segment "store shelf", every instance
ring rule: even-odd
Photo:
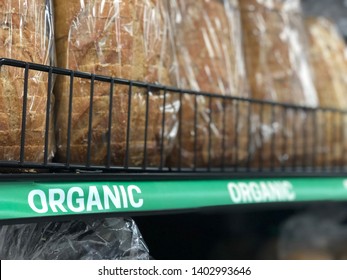
[[[340,151],[340,158],[335,159],[338,165],[332,164],[327,156],[323,157],[323,164],[318,164],[314,153],[319,148],[317,143],[307,143],[305,136],[305,127],[310,126],[316,135],[323,135],[328,124],[321,126],[312,117],[313,123],[303,123],[297,132],[302,131],[302,135],[296,135],[301,146],[294,141],[289,146],[285,132],[270,143],[270,162],[265,162],[262,152],[253,159],[251,142],[252,134],[250,117],[235,122],[242,121],[248,124],[247,155],[242,163],[227,164],[223,156],[219,165],[211,162],[203,167],[199,167],[194,153],[194,166],[185,167],[181,159],[173,166],[167,165],[161,152],[160,163],[153,166],[148,164],[147,141],[147,121],[144,138],[143,159],[141,166],[130,166],[129,161],[129,140],[130,122],[128,121],[127,149],[124,164],[113,165],[110,154],[111,144],[110,131],[105,144],[109,153],[103,164],[93,164],[91,156],[92,142],[92,127],[89,123],[86,161],[76,164],[70,160],[70,144],[67,140],[66,160],[60,161],[55,159],[51,162],[48,157],[49,110],[53,76],[61,75],[69,77],[71,81],[76,78],[107,83],[111,86],[118,84],[129,87],[129,101],[134,86],[146,89],[146,108],[144,117],[148,115],[148,104],[154,91],[162,95],[165,109],[165,97],[170,91],[179,101],[183,93],[197,98],[203,96],[209,101],[220,100],[222,104],[235,103],[237,108],[245,105],[252,113],[256,105],[261,118],[266,106],[272,112],[270,118],[273,123],[276,109],[281,109],[284,123],[288,114],[305,114],[335,117],[341,121],[333,129],[336,133],[333,138],[345,137],[347,112],[330,108],[312,108],[241,98],[197,92],[158,85],[107,77],[7,59],[0,59],[0,67],[13,67],[23,69],[24,77],[28,77],[28,71],[39,71],[48,73],[46,132],[44,142],[44,159],[40,162],[32,162],[25,160],[26,148],[26,118],[22,117],[22,130],[20,142],[20,153],[17,160],[0,161],[0,168],[7,171],[0,174],[0,223],[15,222],[41,219],[66,218],[93,215],[141,215],[171,211],[199,210],[203,208],[242,205],[306,202],[317,201],[340,201],[347,200],[347,161],[344,150]],[[279,165],[275,161],[275,149],[279,148],[275,142],[281,142],[280,149],[283,154],[304,151],[304,156]],[[73,88],[70,84],[69,98],[70,104],[67,138],[73,133],[71,126]],[[28,88],[28,81],[24,79],[22,116],[26,117]],[[209,145],[208,158],[211,158],[211,129],[208,129],[207,140]],[[244,140],[236,133],[234,147]],[[195,124],[197,125],[197,106],[195,106]],[[223,132],[222,150],[226,150]],[[91,104],[94,89],[91,82]],[[182,136],[178,134],[178,143],[182,141]],[[333,145],[330,149],[336,154],[336,149]],[[131,110],[130,101],[129,105],[128,120]],[[110,90],[110,100],[112,100],[112,90]],[[162,130],[164,135],[164,118]],[[237,113],[235,118],[241,118]]]
[[[30,218],[39,218],[56,216],[111,213],[120,215],[137,214],[147,214],[164,211],[190,210],[208,207],[241,205],[248,204],[285,203],[320,201],[340,201],[347,200],[347,178],[287,178],[280,179],[200,180],[134,180],[75,182],[58,182],[50,181],[44,182],[24,181],[0,183],[0,220],[8,220]]]

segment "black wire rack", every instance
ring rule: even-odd
[[[316,108],[201,92],[98,75],[4,58],[0,60],[0,74],[5,67],[23,69],[23,90],[21,112],[19,149],[18,158],[1,158],[0,163],[1,175],[15,171],[26,174],[32,169],[42,175],[55,173],[72,174],[80,173],[85,174],[130,174],[134,177],[143,174],[156,174],[176,177],[182,174],[209,178],[235,175],[248,177],[257,174],[263,176],[289,176],[293,175],[310,176],[329,176],[345,175],[347,170],[346,154],[347,144],[347,111],[331,108]],[[46,73],[47,85],[44,134],[42,136],[43,157],[38,162],[26,159],[28,141],[27,137],[28,123],[28,93],[30,89],[28,78],[33,71]],[[66,140],[63,157],[56,154],[52,159],[50,152],[50,136],[56,125],[55,118],[58,113],[51,114],[54,92],[54,83],[59,75],[69,80],[69,89],[65,94],[69,101],[66,119]],[[76,79],[87,81],[91,91],[83,93],[90,99],[88,122],[85,128],[84,151],[79,162],[72,159],[73,147],[71,143],[74,133],[73,121],[75,92],[73,84]],[[95,84],[100,82],[109,87],[107,119],[103,142],[101,148],[106,155],[101,162],[94,163],[93,150],[95,145],[93,121],[95,113],[94,98],[97,93]],[[118,128],[113,118],[117,86],[126,88],[125,125],[123,122],[124,140],[121,162],[114,161],[115,132]],[[135,94],[134,88],[142,92],[142,115],[137,115],[144,125],[139,136],[141,146],[136,142],[136,151],[140,151],[136,163],[131,163],[131,156],[134,152],[132,133],[137,133],[137,127],[132,127],[133,98]],[[159,110],[161,116],[156,127],[155,137],[150,129],[151,110]],[[168,120],[173,114],[176,119],[169,141],[164,141]],[[154,137],[156,141],[155,147],[150,147],[149,137]],[[187,124],[191,125],[189,139],[184,129]],[[189,163],[187,163],[186,146],[189,142]],[[189,102],[191,109],[186,109],[183,102]],[[176,105],[168,106],[173,99]],[[59,151],[59,139],[56,140]]]

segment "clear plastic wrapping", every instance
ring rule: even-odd
[[[52,5],[50,0],[0,0],[0,57],[47,65],[52,65],[55,59]],[[22,116],[24,89],[24,68],[2,66],[0,70],[0,160],[20,160],[20,154],[22,125]],[[42,162],[44,157],[46,122],[46,116],[48,84],[48,74],[37,71],[29,70],[28,77],[28,86],[26,103],[27,107],[26,116],[24,160],[32,162]],[[48,160],[54,156],[54,148],[52,118],[51,119],[48,147]],[[53,108],[53,97],[49,113]]]
[[[313,80],[308,57],[306,32],[299,0],[240,0],[246,67],[252,98],[290,104],[315,107],[319,104]],[[255,140],[259,148],[256,156],[261,155],[264,165],[272,164],[276,166],[290,164],[300,165],[313,152],[308,148],[313,146],[314,139],[312,130],[314,121],[314,117],[309,111],[286,109],[282,107],[260,106],[254,110],[258,120],[254,122],[257,127],[257,133]]]
[[[317,91],[320,105],[325,107],[345,109],[347,108],[347,79],[346,75],[347,71],[347,55],[345,42],[337,29],[336,25],[326,18],[320,17],[311,17],[306,20],[306,24],[310,41],[310,59],[314,70],[315,84]]]
[[[177,62],[179,87],[183,89],[188,89],[215,94],[230,96],[248,97],[244,64],[242,52],[240,17],[237,1],[229,0],[176,0],[168,1],[171,26]],[[176,167],[180,165],[184,167],[231,166],[246,158],[248,154],[247,137],[248,128],[247,117],[248,103],[213,97],[199,96],[194,96],[187,94],[183,94],[181,110],[182,118],[180,123],[179,138],[170,159],[170,164]],[[234,145],[236,140],[239,145]]]
[[[310,259],[347,259],[347,248],[346,243],[347,239],[346,208],[340,205],[322,205],[318,205],[307,211],[295,215],[289,218],[281,227],[278,243],[278,255],[279,259]]]
[[[54,2],[56,17],[55,27],[58,62],[59,66],[70,69],[102,75],[168,85],[176,85],[173,74],[169,68],[171,60],[167,17],[163,8],[163,1],[141,0],[116,1],[112,0],[85,0],[79,1],[58,0]],[[177,113],[179,105],[174,96],[167,91],[164,102],[164,91],[135,87],[131,87],[131,104],[130,119],[128,119],[129,86],[117,85],[113,87],[113,102],[110,106],[110,83],[94,81],[94,94],[91,111],[90,105],[91,85],[90,80],[75,78],[73,86],[71,134],[71,141],[67,144],[70,77],[59,78],[56,92],[57,100],[57,131],[58,151],[61,160],[65,160],[68,144],[71,150],[70,159],[72,163],[86,163],[88,151],[88,134],[89,120],[92,119],[91,129],[90,164],[107,164],[107,143],[110,138],[111,164],[118,165],[140,166],[144,164],[157,167],[170,151],[178,129]],[[112,106],[111,131],[109,131],[109,107]],[[128,139],[130,148],[126,151]],[[126,164],[126,155],[130,156]],[[128,122],[130,131],[127,135]],[[164,116],[166,123],[162,126]]]
[[[117,260],[146,260],[150,258],[148,249],[137,226],[133,220],[129,218],[107,218],[102,220],[86,221],[54,222],[30,224],[1,226],[0,231],[0,259],[5,260],[104,260],[108,259]]]
[[[322,17],[315,18],[310,16],[306,21],[310,44],[310,58],[314,75],[314,80],[319,99],[320,106],[325,107],[347,110],[347,52],[345,43],[336,25],[327,19]],[[322,112],[317,118],[319,121],[319,126],[324,129],[319,130],[320,134],[318,138],[319,142],[319,150],[316,152],[319,158],[326,158],[325,163],[331,163],[335,165],[341,165],[343,150],[347,138],[346,117],[342,114],[330,112],[330,113]]]

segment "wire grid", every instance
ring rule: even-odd
[[[24,70],[23,98],[20,143],[20,154],[18,160],[0,160],[0,168],[44,169],[48,172],[56,171],[61,172],[89,171],[112,172],[159,172],[180,173],[184,172],[203,173],[226,173],[230,172],[249,173],[257,171],[268,171],[276,173],[295,172],[301,172],[318,173],[323,171],[346,172],[346,166],[345,147],[347,131],[347,111],[331,108],[313,108],[253,99],[218,95],[210,93],[179,89],[172,87],[86,73],[3,58],[0,61],[0,71],[3,66],[20,68]],[[176,164],[170,164],[163,153],[165,142],[161,141],[158,149],[161,151],[159,164],[151,167],[148,163],[148,118],[150,102],[155,94],[162,94],[162,111],[161,138],[164,139],[166,115],[165,111],[168,94],[176,96],[177,101],[182,105],[184,94],[190,96],[194,101],[192,105],[194,120],[193,134],[194,138],[193,165],[186,167],[182,158],[182,150],[184,146],[184,135],[178,130],[176,141],[178,157]],[[44,149],[44,158],[42,162],[29,162],[25,160],[26,146],[26,117],[28,108],[28,79],[30,70],[48,73]],[[67,135],[66,160],[60,161],[54,158],[50,162],[48,147],[50,124],[50,112],[53,82],[57,75],[62,75],[70,78],[69,99],[69,107],[67,119]],[[90,101],[86,161],[76,164],[71,161],[71,146],[73,98],[74,94],[73,83],[76,78],[90,80]],[[107,156],[104,164],[93,164],[91,155],[93,128],[93,107],[94,85],[96,81],[108,83],[110,87],[109,97],[108,128],[107,139],[104,144],[107,150]],[[118,85],[126,86],[128,90],[126,144],[124,164],[114,165],[111,160],[112,124],[114,89]],[[132,110],[132,96],[134,87],[145,89],[145,126],[143,138],[143,157],[141,165],[133,166],[129,164],[129,154],[132,148],[130,138],[130,134],[132,129],[130,121]],[[199,116],[198,101],[203,96],[207,102],[206,108],[209,115],[206,125],[207,161],[204,167],[200,165],[197,155],[199,151],[197,147],[198,139]],[[222,105],[220,112],[222,120],[221,141],[221,155],[219,163],[212,162],[213,147],[212,143],[213,133],[211,128],[213,123],[212,106],[217,101]],[[237,132],[239,122],[246,124],[247,130],[246,134],[233,133],[232,140],[226,141],[227,125],[235,125],[234,132]],[[265,122],[271,127],[276,123],[287,128],[278,131],[270,137],[261,129]],[[232,104],[234,120],[227,119],[226,108]],[[241,161],[239,153],[241,144],[247,147],[247,152]],[[184,126],[182,109],[177,111],[178,122]],[[281,155],[291,154],[291,160],[278,160],[279,150]],[[306,116],[303,122],[298,125],[293,117],[301,115]],[[231,163],[225,157],[227,149],[233,149]],[[339,157],[331,161],[329,153],[337,153]],[[340,121],[327,122],[317,121],[321,119],[335,119]],[[343,144],[339,147],[334,145],[334,139]],[[255,128],[255,114],[260,130]],[[240,110],[247,110],[245,114],[240,114]],[[326,135],[326,131],[330,131],[332,135]],[[322,146],[329,148],[325,152]],[[262,147],[264,142],[267,148]]]

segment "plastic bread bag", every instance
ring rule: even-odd
[[[215,96],[213,95],[248,97],[244,64],[242,51],[240,17],[237,1],[229,0],[204,0],[200,1],[188,0],[168,1],[170,20],[173,32],[175,52],[177,57],[180,88],[202,92],[210,93],[212,97],[200,95],[194,95],[183,92],[180,116],[180,127],[175,147],[170,160],[170,166],[175,167],[229,167],[240,163],[249,157],[248,133],[249,129],[248,122],[249,103]]]
[[[300,105],[315,109],[318,105],[318,99],[314,85],[308,56],[307,37],[299,0],[242,0],[240,3],[246,65],[247,74],[250,85],[252,98],[292,105]],[[313,154],[311,150],[314,141],[313,132],[314,115],[311,110],[290,108],[283,106],[274,106],[270,104],[257,105],[254,113],[257,118],[255,122],[257,133],[255,137],[258,149],[253,162],[254,166],[262,167],[296,166],[310,164]]]
[[[47,98],[48,94],[48,73],[32,70],[28,70],[27,89],[27,97],[24,101],[25,68],[3,65],[0,69],[0,160],[20,161],[21,137],[23,129],[25,137],[23,161],[28,162],[43,162],[44,158],[45,144]],[[52,6],[51,0],[1,0],[0,5],[0,57],[5,58],[19,60],[26,62],[48,65],[54,65],[55,56],[54,41]],[[47,159],[50,160],[54,154],[54,141],[52,114],[50,115],[49,131],[48,136]],[[23,102],[26,102],[26,127],[22,127]],[[53,95],[48,110],[49,115],[53,113]]]
[[[57,81],[56,93],[57,99],[57,138],[59,160],[68,160],[72,163],[79,164],[130,166],[158,166],[165,161],[165,157],[171,150],[178,128],[177,113],[179,109],[178,97],[171,93],[151,88],[122,85],[116,83],[112,86],[111,82],[94,80],[92,89],[91,79],[74,78],[73,85],[70,140],[68,139],[69,127],[70,77],[60,76]],[[79,1],[57,0],[54,3],[56,16],[55,25],[58,65],[64,68],[110,77],[121,78],[166,85],[176,85],[173,72],[169,68],[171,61],[168,24],[162,1],[148,0],[85,0]],[[70,157],[66,158],[69,147]],[[89,135],[89,125],[91,130]]]
[[[133,220],[129,218],[107,218],[100,220],[84,221],[52,222],[32,224],[12,225],[2,226],[0,229],[0,259],[15,260],[39,260],[104,260],[108,259],[117,260],[144,260],[149,259],[149,252],[140,232]]]
[[[326,18],[320,17],[309,17],[306,21],[306,26],[309,34],[310,58],[315,76],[314,80],[318,95],[320,106],[335,109],[347,110],[347,52],[345,42],[335,24]],[[323,111],[317,117],[319,124],[323,129],[319,130],[320,134],[318,138],[319,141],[317,151],[318,162],[323,162],[328,165],[343,165],[343,149],[346,149],[347,131],[347,114],[342,114],[341,112]]]
[[[345,245],[347,240],[346,209],[343,205],[329,204],[318,205],[307,210],[299,213],[291,217],[281,226],[278,244],[278,255],[279,259],[346,259],[347,255],[347,246]]]

